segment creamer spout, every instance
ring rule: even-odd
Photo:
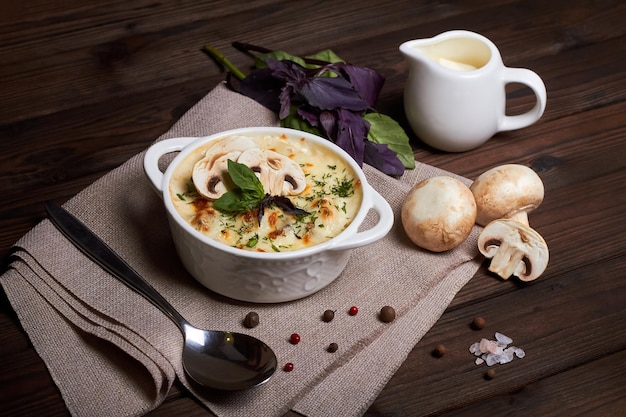
[[[422,39],[418,40],[413,40],[407,41],[401,44],[399,48],[400,52],[409,63],[425,60],[426,56],[423,52],[421,47],[428,39]]]

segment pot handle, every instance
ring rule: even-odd
[[[394,221],[394,214],[388,202],[375,190],[371,189],[372,200],[369,209],[373,209],[378,214],[378,222],[370,229],[358,232],[347,240],[338,242],[331,250],[339,250],[352,249],[370,244],[382,238],[389,232],[393,225]]]
[[[156,192],[161,196],[163,191],[163,178],[164,174],[159,167],[159,162],[162,157],[169,153],[179,152],[188,145],[198,139],[197,137],[180,137],[178,138],[166,139],[151,145],[146,152],[143,163],[144,171]]]

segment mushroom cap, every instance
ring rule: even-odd
[[[470,187],[477,205],[477,215],[476,222],[483,227],[495,219],[509,218],[521,212],[527,213],[535,209],[542,203],[544,196],[544,186],[540,177],[529,167],[517,164],[506,164],[491,169],[479,175]]]
[[[288,157],[272,150],[263,150],[259,148],[251,148],[241,153],[238,159],[238,162],[248,166],[253,170],[263,185],[265,192],[271,195],[297,195],[304,191],[306,184],[306,177],[300,165]]]
[[[487,258],[491,259],[489,270],[497,274],[503,279],[507,279],[514,274],[523,281],[530,281],[539,277],[546,269],[549,259],[549,252],[547,244],[540,234],[528,226],[510,219],[499,219],[488,224],[479,235],[478,244],[479,251]]]
[[[230,151],[232,152],[210,155],[204,158],[195,165],[192,174],[192,179],[198,193],[206,198],[213,200],[218,198],[228,191],[227,179],[228,165],[228,159],[236,161],[242,152],[238,151]]]
[[[402,224],[407,235],[418,246],[434,252],[441,252],[449,250],[459,245],[468,237],[475,223],[476,213],[476,205],[471,192],[467,186],[457,179],[447,176],[437,176],[422,181],[414,186],[408,194],[403,203],[401,214]]]
[[[198,193],[204,197],[213,200],[217,199],[227,192],[229,186],[227,172],[227,163],[228,159],[236,161],[243,152],[248,149],[258,147],[258,145],[250,138],[243,136],[233,136],[217,140],[211,143],[204,151],[204,157],[195,163],[192,174],[192,179]]]

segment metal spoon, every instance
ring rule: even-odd
[[[187,374],[200,385],[211,388],[225,390],[243,390],[262,384],[269,380],[277,368],[277,359],[271,348],[261,341],[245,334],[224,331],[204,330],[196,328],[183,318],[171,304],[135,271],[105,243],[75,217],[58,205],[48,202],[46,208],[50,220],[65,236],[94,261],[117,278],[155,305],[175,323],[184,335],[184,345],[182,355],[183,366]]]

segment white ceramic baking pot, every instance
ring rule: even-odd
[[[290,129],[273,127],[258,127],[232,130],[201,138],[184,137],[165,140],[156,143],[149,148],[144,158],[144,168],[147,176],[163,200],[167,213],[173,240],[182,263],[192,276],[212,291],[237,300],[260,303],[285,302],[305,297],[318,291],[334,281],[346,267],[352,249],[373,243],[386,235],[392,227],[394,219],[393,212],[386,200],[369,185],[362,170],[347,153],[330,141],[305,132]],[[228,246],[204,235],[193,228],[179,215],[172,201],[169,184],[173,172],[178,164],[189,154],[210,141],[233,135],[246,135],[255,136],[260,134],[275,135],[286,135],[293,138],[305,138],[331,150],[343,158],[354,170],[362,184],[363,196],[361,207],[352,223],[337,236],[323,243],[302,249],[275,253],[249,251]],[[371,209],[377,213],[377,222],[367,230],[358,230]],[[164,155],[179,152],[163,173],[159,167],[159,162]]]

